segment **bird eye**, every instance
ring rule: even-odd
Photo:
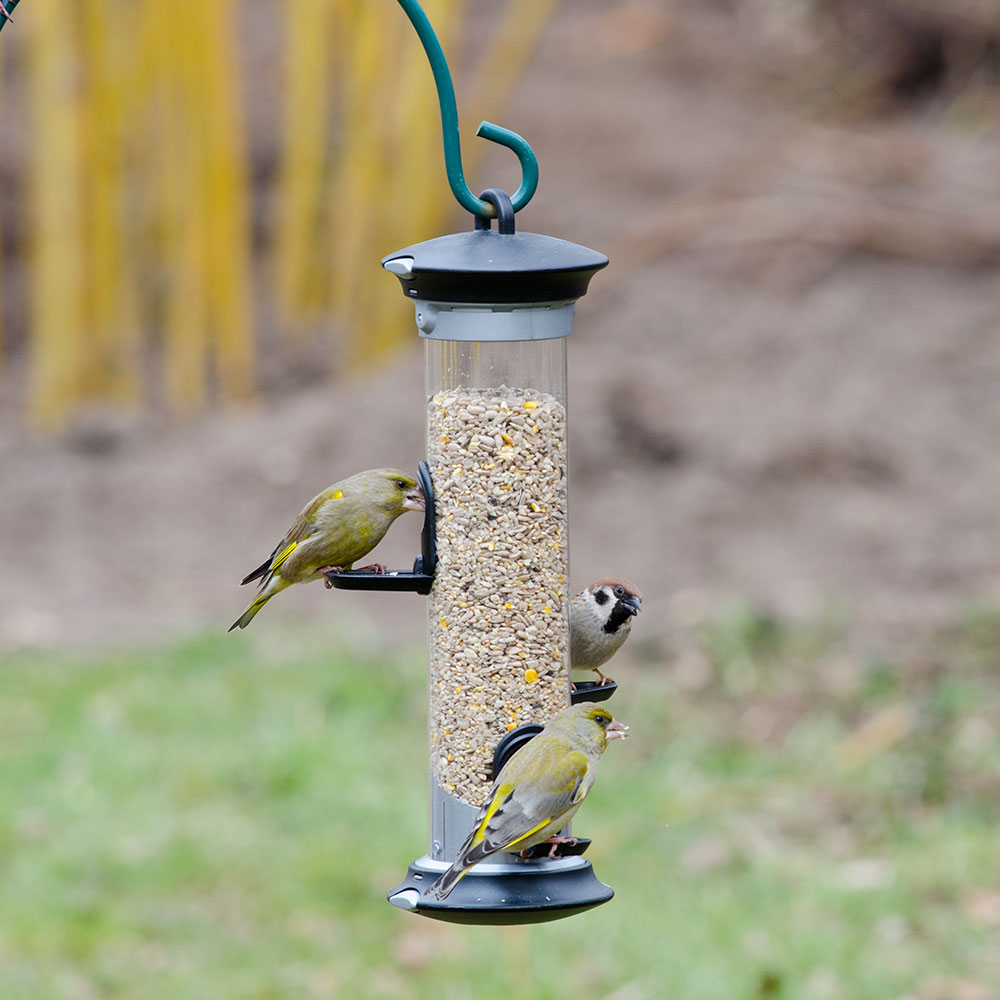
[[[405,481],[400,479],[396,479],[395,485],[400,489],[404,489],[406,485]]]
[[[615,588],[615,595],[619,597],[623,597],[625,592],[623,586],[620,585]]]

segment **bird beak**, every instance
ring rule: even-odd
[[[606,736],[608,740],[621,739],[626,739],[629,727],[617,720],[612,720],[608,725],[606,731]]]
[[[418,487],[404,496],[403,508],[407,510],[412,510],[421,512],[425,511],[425,498],[422,490]]]
[[[620,602],[629,612],[633,616],[637,615],[641,610],[641,600],[637,597],[633,596],[631,597],[621,599]]]

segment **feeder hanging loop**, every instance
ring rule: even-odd
[[[495,205],[473,195],[465,179],[462,164],[457,108],[453,83],[442,48],[426,15],[417,0],[398,0],[417,33],[429,61],[436,85],[441,114],[442,132],[447,178],[453,194],[461,206],[478,217],[493,218],[497,216]],[[534,152],[524,138],[511,130],[483,120],[478,127],[476,135],[512,149],[521,164],[522,178],[520,185],[510,200],[514,212],[520,211],[531,199],[538,184],[538,165]]]
[[[514,210],[511,199],[503,189],[489,188],[480,193],[480,198],[486,201],[494,208],[498,223],[498,231],[505,235],[512,235],[515,231],[515,223]],[[476,216],[474,226],[475,230],[487,230],[491,228],[491,220],[484,216]]]

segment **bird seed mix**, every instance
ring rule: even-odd
[[[503,387],[486,389],[463,388],[439,392],[429,401],[428,456],[436,499],[437,567],[429,608],[431,768],[437,782],[463,802],[479,807],[491,785],[490,771],[494,749],[506,733],[524,723],[546,723],[569,703],[568,639],[566,417],[564,405],[547,393]]]

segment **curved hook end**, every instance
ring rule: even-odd
[[[530,145],[521,135],[506,128],[484,120],[480,122],[475,134],[511,149],[518,158],[522,169],[522,177],[520,186],[511,198],[514,213],[520,210],[530,201],[538,185],[538,168],[537,159]]]
[[[475,197],[469,189],[462,171],[457,112],[454,90],[444,53],[431,25],[418,0],[397,0],[419,36],[432,69],[440,107],[446,171],[450,187],[460,205],[474,215],[494,218],[496,211],[493,205]],[[476,134],[513,149],[522,166],[522,182],[512,199],[515,213],[531,199],[537,185],[538,170],[535,155],[526,141],[514,132],[485,121],[480,124]],[[19,0],[0,0],[0,8],[6,3],[5,12],[10,12]]]

